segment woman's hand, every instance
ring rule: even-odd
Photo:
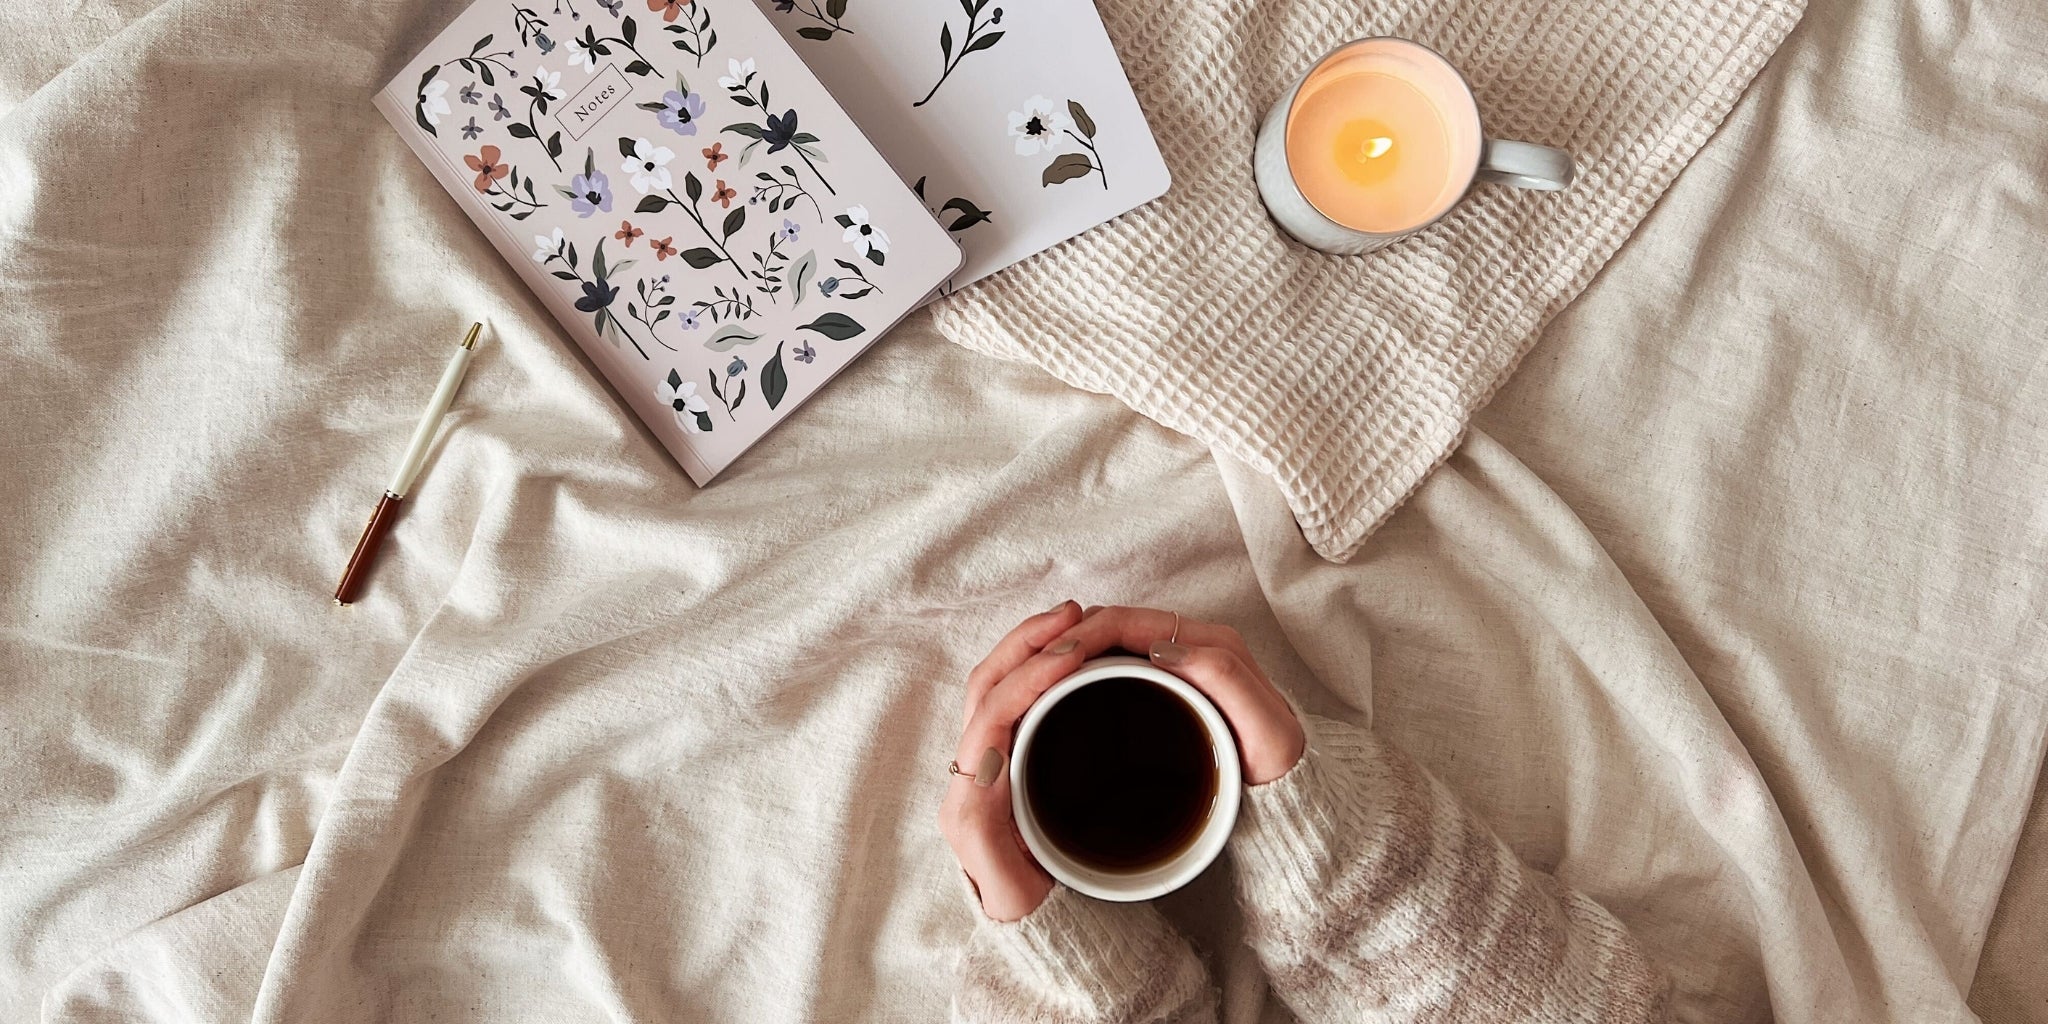
[[[1082,620],[1081,609],[1070,601],[1028,619],[1006,635],[968,677],[965,726],[954,761],[966,775],[954,775],[940,811],[940,827],[961,866],[977,889],[985,915],[996,921],[1015,921],[1035,910],[1050,892],[1054,881],[1028,852],[1014,823],[1008,780],[1009,754],[1017,722],[1040,695],[1071,673],[1086,659],[1078,643],[1061,635]]]
[[[1241,636],[1233,628],[1184,617],[1178,619],[1178,642],[1172,642],[1177,618],[1173,612],[1133,607],[1090,608],[1080,623],[1065,632],[1055,644],[1078,640],[1078,654],[1091,658],[1114,648],[1147,654],[1153,664],[1184,679],[1207,696],[1228,721],[1238,742],[1246,785],[1259,785],[1281,778],[1299,761],[1305,749],[1305,733],[1293,710],[1255,662]]]
[[[1015,921],[1031,913],[1051,890],[1053,880],[1030,854],[1015,826],[1007,776],[1015,727],[1036,699],[1090,659],[1114,648],[1149,653],[1152,663],[1182,678],[1209,697],[1229,722],[1237,741],[1246,783],[1253,786],[1280,778],[1298,762],[1305,748],[1305,735],[1293,711],[1255,663],[1241,637],[1230,627],[1184,618],[1178,619],[1178,642],[1173,642],[1177,620],[1172,612],[1132,607],[1093,608],[1084,613],[1070,601],[1013,628],[968,676],[966,724],[954,758],[963,774],[954,776],[940,811],[941,830],[979,894],[984,912],[996,921]]]

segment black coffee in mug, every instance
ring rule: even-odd
[[[1188,848],[1204,829],[1219,790],[1216,756],[1201,718],[1192,707],[1167,688],[1143,679],[1118,677],[1100,680],[1076,689],[1050,708],[1036,731],[1024,777],[1026,798],[1044,836],[1067,855],[1100,871],[1137,872],[1170,860]]]

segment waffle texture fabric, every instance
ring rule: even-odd
[[[1472,416],[1509,376],[1548,320],[1584,289],[1713,132],[1802,14],[1805,0],[1399,0],[1395,2],[1216,0],[1169,6],[1150,0],[1101,0],[1099,7],[1175,179],[1166,197],[936,303],[936,323],[954,342],[990,355],[1035,363],[1077,388],[1114,395],[1141,413],[1247,462],[1278,481],[1307,539],[1326,558],[1344,562],[1458,444]],[[1472,83],[1488,135],[1561,147],[1575,156],[1578,179],[1561,194],[1482,184],[1436,225],[1369,256],[1328,256],[1295,243],[1268,217],[1254,186],[1252,152],[1260,118],[1320,55],[1348,40],[1375,35],[1407,36],[1440,50]]]

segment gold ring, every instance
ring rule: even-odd
[[[1181,615],[1177,612],[1172,612],[1174,619],[1174,626],[1168,642],[1177,644],[1178,632],[1181,625]]]
[[[973,775],[965,771],[958,765],[957,760],[949,762],[948,774],[965,777],[972,779]]]

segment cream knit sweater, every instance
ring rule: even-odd
[[[1265,967],[1274,989],[1304,1024],[1347,1022],[1639,1022],[1665,1019],[1666,987],[1623,926],[1598,904],[1526,865],[1412,760],[1366,731],[1328,720],[1310,719],[1311,749],[1286,777],[1249,790],[1232,844],[1237,890],[1248,921],[1248,942]],[[1096,902],[1058,885],[1039,908],[1015,924],[981,921],[962,960],[952,1009],[955,1021],[1060,1024],[1189,1024],[1216,1020],[1215,994],[1194,952],[1151,906]]]

